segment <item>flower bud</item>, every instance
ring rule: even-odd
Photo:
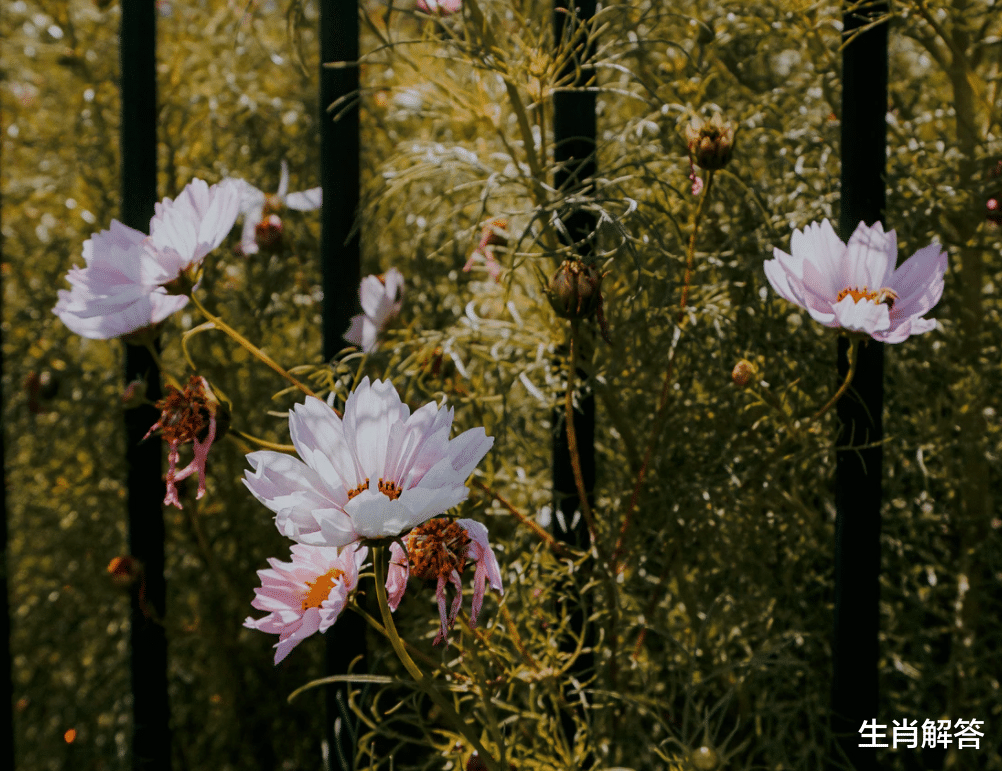
[[[121,400],[122,404],[125,409],[133,409],[142,405],[149,403],[146,397],[147,389],[147,382],[142,378],[136,378],[127,385],[121,396]]]
[[[695,163],[705,170],[717,170],[723,168],[731,158],[734,139],[734,129],[732,124],[723,120],[719,113],[715,113],[708,121],[698,117],[693,118],[685,129],[688,151]]]
[[[754,364],[744,358],[737,362],[732,371],[731,377],[735,385],[739,388],[744,388],[748,386],[757,374],[757,369]]]
[[[719,763],[719,758],[716,752],[710,747],[704,745],[693,751],[691,756],[693,767],[701,771],[712,771],[718,767]]]
[[[576,259],[564,261],[552,277],[547,294],[551,305],[559,317],[570,319],[583,319],[590,318],[599,306],[601,301],[601,288],[602,276],[594,265]]]
[[[138,581],[142,573],[142,566],[139,560],[129,555],[123,555],[112,559],[107,568],[107,572],[113,584],[120,588],[126,589],[130,587]]]

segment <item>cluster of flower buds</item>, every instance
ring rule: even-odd
[[[725,121],[719,113],[715,113],[708,121],[699,117],[694,117],[686,127],[685,132],[690,159],[701,168],[708,171],[722,169],[731,158],[734,140],[734,126],[729,122]]]

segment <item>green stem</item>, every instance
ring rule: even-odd
[[[305,394],[309,396],[316,396],[313,391],[294,377],[286,370],[279,365],[260,349],[254,345],[220,318],[209,312],[199,300],[192,293],[191,300],[202,314],[216,327],[229,336],[252,355],[296,387]]]
[[[613,575],[619,572],[619,562],[623,554],[626,533],[629,528],[638,500],[640,491],[660,435],[670,394],[670,387],[673,374],[674,348],[669,360],[651,433],[640,468],[637,474],[629,505],[622,523],[613,552],[611,564]],[[707,181],[695,213],[687,253],[686,268],[676,325],[680,327],[684,320],[693,268],[696,240],[703,213],[712,187],[714,171],[707,171]]]
[[[858,361],[858,347],[860,338],[853,335],[850,339],[850,346],[847,353],[849,364],[849,369],[845,380],[841,386],[825,406],[812,416],[808,422],[809,423],[816,421],[829,411],[842,397],[846,392],[850,386],[855,375]]]
[[[710,170],[707,174],[707,182],[699,201],[695,215],[687,252],[686,269],[681,297],[677,323],[681,324],[687,304],[694,261],[696,239],[704,209],[710,193],[714,177],[714,171]]]
[[[375,575],[376,594],[386,636],[399,660],[412,678],[417,684],[439,708],[456,731],[470,743],[490,769],[501,769],[492,755],[485,749],[477,735],[440,693],[412,659],[396,629],[389,606],[385,585],[389,556],[387,546],[373,546],[372,553]]]
[[[577,321],[571,321],[571,326],[567,372],[567,387],[565,397],[565,416],[568,450],[580,507],[589,531],[590,541],[593,547],[597,541],[597,537],[594,519],[588,498],[588,492],[585,485],[582,471],[574,421],[573,393],[575,385],[577,350],[578,325]]]

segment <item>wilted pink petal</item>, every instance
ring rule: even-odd
[[[270,569],[258,571],[262,586],[256,590],[252,606],[270,614],[260,619],[249,617],[243,622],[245,627],[279,635],[279,641],[276,645],[275,665],[279,664],[299,642],[317,632],[323,633],[332,626],[346,606],[358,583],[358,573],[368,554],[367,547],[343,549],[339,556],[337,548],[315,547],[296,544],[291,547],[292,563],[283,563],[276,559],[268,559]]]
[[[948,256],[937,243],[921,249],[896,269],[897,247],[895,230],[885,232],[879,221],[870,227],[861,222],[846,245],[839,239],[827,219],[794,232],[791,241],[791,255],[774,248],[774,258],[764,263],[766,276],[775,291],[785,299],[806,309],[813,318],[826,326],[864,333],[881,342],[896,343],[934,328],[936,322],[921,317],[932,309],[942,295]]]

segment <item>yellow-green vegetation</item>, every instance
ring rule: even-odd
[[[407,281],[401,318],[364,362],[365,374],[390,379],[412,407],[442,397],[455,407],[457,430],[483,425],[496,440],[457,513],[488,525],[506,583],[503,601],[490,593],[476,633],[458,623],[449,649],[431,647],[438,621],[431,590],[411,591],[394,618],[403,638],[435,661],[459,712],[519,769],[574,769],[589,752],[610,769],[819,769],[824,763],[830,689],[835,411],[805,425],[837,388],[834,334],[771,291],[761,266],[775,247],[789,251],[791,229],[838,214],[840,9],[833,3],[634,0],[604,4],[595,20],[599,171],[592,188],[569,199],[553,189],[551,94],[560,87],[549,0],[480,0],[440,19],[375,0],[361,3],[363,203],[359,218],[365,275],[397,267]],[[82,340],[50,312],[84,241],[118,214],[117,5],[109,0],[15,0],[1,5],[4,411],[17,758],[24,769],[112,769],[129,763],[128,597],[109,580],[107,563],[126,552],[121,342]],[[1001,409],[1000,234],[985,221],[985,200],[1002,187],[989,173],[1001,157],[998,59],[1002,12],[994,2],[901,0],[892,19],[886,225],[898,232],[901,259],[937,239],[950,254],[945,295],[932,313],[938,329],[886,349],[880,720],[943,718],[985,720],[980,751],[949,749],[951,768],[1002,769],[1002,625]],[[231,436],[210,455],[207,496],[182,489],[183,511],[167,508],[168,626],[175,768],[318,769],[323,731],[321,690],[289,693],[322,674],[323,642],[311,638],[275,669],[268,636],[241,628],[267,557],[288,558],[288,542],[240,482],[251,446]],[[160,196],[174,196],[193,178],[241,177],[267,192],[276,189],[284,158],[296,191],[318,185],[318,1],[159,0]],[[563,406],[569,321],[555,317],[545,286],[564,257],[555,220],[577,205],[593,211],[610,345],[591,321],[581,323],[588,388],[598,400],[593,553],[559,555],[521,520],[544,524],[553,516],[550,455],[553,409]],[[322,390],[330,371],[320,359],[319,220],[315,213],[285,212],[282,251],[245,257],[235,252],[239,229],[209,258],[199,297],[276,360]],[[461,768],[469,755],[428,700],[403,684],[357,683],[364,712],[359,768]],[[302,396],[216,330],[196,335],[188,347],[198,371],[232,402],[234,429],[288,444],[286,412]],[[718,113],[736,126],[732,158],[715,176],[698,234],[685,313],[677,320],[695,208],[684,130],[692,116]],[[596,663],[579,696],[588,706],[575,749],[560,727],[568,627],[555,594],[590,597]],[[167,323],[163,336],[165,366],[183,384],[190,373],[178,340],[202,320],[191,304]],[[480,259],[464,273],[485,224],[506,219],[507,243],[493,247],[504,270],[495,282]],[[880,756],[887,769],[941,768],[943,760],[902,749]],[[406,676],[384,639],[371,634],[372,674]],[[635,506],[630,497],[654,426],[661,430]],[[743,358],[757,369],[747,389],[735,388],[730,371]],[[334,374],[349,385],[361,358],[343,359]],[[669,366],[669,395],[663,421],[654,418]],[[32,372],[56,383],[40,392],[24,385]]]

